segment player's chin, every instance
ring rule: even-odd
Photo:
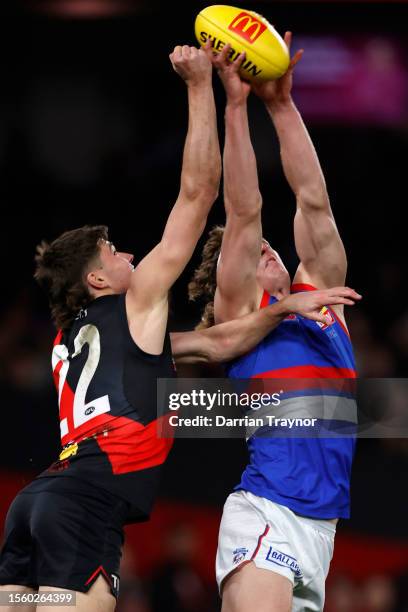
[[[271,269],[265,271],[263,281],[263,285],[265,289],[269,292],[274,291],[278,288],[281,288],[287,285],[290,288],[290,277],[286,270],[278,269],[273,270]]]
[[[269,292],[270,293],[276,290],[277,282],[279,277],[271,271],[265,271],[263,275],[262,274],[261,284],[265,290]]]

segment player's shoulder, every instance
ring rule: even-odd
[[[124,304],[125,294],[111,294],[98,297],[91,301],[88,306],[82,309],[78,314],[75,320],[80,322],[85,320],[96,316],[100,313],[111,312],[115,312],[115,311],[119,305]]]
[[[126,321],[125,296],[120,294],[111,294],[96,298],[85,307],[79,311],[66,335],[70,336],[77,334],[82,327],[89,326],[95,326],[99,328],[111,325],[112,319],[122,318]]]

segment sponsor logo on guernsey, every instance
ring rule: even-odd
[[[236,33],[247,41],[252,44],[256,41],[267,28],[265,24],[247,12],[240,12],[234,19],[228,27],[229,30]]]
[[[233,551],[233,564],[235,565],[239,563],[244,560],[248,552],[248,549],[244,547],[240,547],[242,548],[238,548]]]
[[[333,324],[334,324],[335,320],[331,313],[330,312],[327,307],[323,307],[321,311],[320,310],[320,314],[324,315],[327,320],[327,323],[316,322],[319,327],[323,330],[327,329],[327,328]]]
[[[60,461],[63,461],[67,459],[72,456],[76,455],[78,451],[78,446],[77,442],[72,444],[67,445],[69,446],[64,447],[60,453],[59,458]]]
[[[302,572],[300,568],[296,559],[286,554],[271,546],[266,556],[266,560],[277,565],[284,567],[288,567],[295,574],[296,578],[302,578],[303,576]]]

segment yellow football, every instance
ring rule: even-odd
[[[225,5],[213,5],[205,8],[198,14],[195,23],[195,34],[200,45],[204,46],[208,38],[212,39],[212,44],[214,52],[219,52],[229,42],[232,48],[228,56],[231,62],[242,52],[247,52],[240,73],[243,79],[250,80],[256,79],[263,80],[277,79],[288,70],[290,59],[289,51],[283,39],[274,28],[264,17],[252,11]]]

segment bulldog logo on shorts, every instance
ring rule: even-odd
[[[245,559],[247,552],[248,554],[248,549],[244,547],[240,547],[242,548],[238,548],[233,551],[233,563],[234,565],[239,563],[243,560]]]

